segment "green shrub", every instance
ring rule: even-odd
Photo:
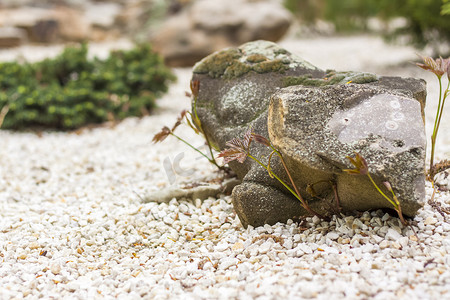
[[[400,30],[399,33],[406,33],[411,35],[413,44],[417,46],[421,47],[427,44],[441,44],[450,42],[450,16],[441,14],[441,10],[445,7],[442,0],[414,0],[400,1],[396,0],[392,12],[396,12],[391,15],[392,17],[399,16],[406,18],[408,25]],[[384,2],[389,3],[389,0],[384,0]]]
[[[113,119],[118,120],[131,116],[142,116],[148,113],[155,105],[155,99],[167,90],[169,82],[176,79],[168,68],[164,66],[162,60],[156,53],[152,52],[149,45],[141,45],[129,51],[113,51],[106,60],[96,59],[88,60],[87,55],[88,49],[86,44],[76,47],[68,47],[58,57],[31,64],[21,64],[14,62],[0,63],[0,111],[5,112],[2,127],[6,129],[22,129],[32,127],[39,127],[61,129],[72,129],[92,123],[100,123]]]
[[[302,23],[312,24],[319,19],[330,21],[335,25],[337,31],[346,31],[365,30],[367,26],[367,20],[371,17],[377,17],[385,21],[398,17],[404,18],[407,22],[406,26],[388,36],[391,37],[406,34],[411,37],[411,43],[420,47],[428,43],[444,43],[450,41],[450,16],[445,14],[450,12],[450,5],[449,0],[336,0],[284,0],[285,6],[295,14],[299,18]]]

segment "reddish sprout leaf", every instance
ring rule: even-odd
[[[244,135],[243,142],[242,140],[243,148],[247,151],[249,151],[250,145],[253,138],[253,136],[252,127],[250,126]]]
[[[447,70],[447,63],[445,59],[439,58],[435,60],[433,58],[426,56],[420,56],[424,63],[425,64],[417,63],[416,65],[423,69],[431,72],[438,76],[440,78]]]
[[[254,133],[252,134],[255,141],[268,147],[272,146],[271,145],[268,139],[261,135]]]
[[[154,142],[152,143],[162,142],[165,138],[166,140],[167,136],[171,134],[171,130],[166,126],[164,126],[161,130],[161,131],[156,134],[155,135],[152,140]]]
[[[416,64],[416,65],[425,70],[433,70],[437,68],[436,62],[431,57],[427,56],[423,56],[419,55],[419,56],[422,60],[424,63],[425,64],[419,63]]]
[[[392,192],[392,188],[391,184],[387,181],[383,182],[384,185],[388,191]]]
[[[241,149],[239,150],[245,152],[246,152],[246,149],[244,145],[243,141],[237,138],[233,138],[233,139],[227,142],[226,145],[227,146],[231,148]]]
[[[247,157],[249,152],[250,145],[253,138],[251,126],[244,135],[243,139],[234,138],[226,143],[227,149],[223,150],[219,155],[219,157],[223,157],[225,163],[229,163],[231,161],[236,160],[241,163],[243,163]]]
[[[226,164],[232,161],[236,160],[241,163],[243,163],[245,160],[247,156],[247,153],[241,150],[243,149],[236,147],[231,147],[226,149],[225,149],[217,156],[219,157],[223,157],[224,159],[224,163]]]
[[[366,160],[358,153],[356,153],[356,158],[360,171],[362,175],[367,175],[368,173],[368,165]]]
[[[355,153],[355,158],[348,156],[347,157],[355,168],[356,169],[344,169],[343,171],[351,175],[367,175],[368,173],[368,165],[366,161],[359,153]]]
[[[447,59],[447,67],[446,71],[449,82],[450,80],[450,57],[448,58]]]
[[[446,73],[449,67],[450,62],[450,58],[444,59],[441,57],[437,59],[436,60],[437,68],[442,75]]]
[[[176,130],[175,129],[181,124],[181,122],[186,115],[187,111],[185,110],[183,110],[180,114],[180,115],[177,119],[176,123],[173,126],[171,130],[172,132]]]
[[[190,85],[190,89],[191,87],[192,94],[194,97],[198,97],[199,92],[200,82],[199,80],[191,80]]]

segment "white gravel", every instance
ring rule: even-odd
[[[140,120],[131,118],[114,127],[104,127],[72,133],[46,133],[40,134],[0,131],[0,299],[40,298],[71,299],[172,299],[443,299],[450,298],[450,225],[439,212],[427,204],[412,221],[419,240],[409,228],[402,227],[398,219],[380,211],[322,221],[315,217],[309,218],[303,224],[291,223],[243,229],[233,210],[229,196],[191,201],[173,200],[169,204],[143,203],[141,198],[151,192],[165,187],[207,180],[218,176],[205,160],[170,137],[163,144],[151,145],[152,135],[164,125],[171,125],[180,110],[189,106],[189,100],[183,96],[188,87],[190,70],[178,68],[179,83],[172,86],[169,94],[159,101],[160,106],[155,115]],[[320,64],[307,56],[325,42],[313,40],[293,43],[303,56],[314,64]],[[174,160],[181,153],[185,154],[180,161],[182,172],[166,171],[163,163]],[[380,68],[374,52],[371,60],[362,62],[361,68],[374,72]],[[443,206],[450,206],[449,192],[436,194],[436,201]],[[438,157],[448,157],[448,144],[439,141]],[[203,141],[184,128],[179,131],[200,146]],[[441,130],[443,141],[450,138],[447,122]],[[404,76],[414,71],[409,67],[397,68]],[[357,62],[360,49],[357,42],[353,42]],[[336,49],[350,38],[342,38],[336,43]],[[328,66],[333,67],[334,58],[330,58]],[[428,184],[427,197],[431,196],[431,188]],[[326,64],[321,59],[320,67]]]

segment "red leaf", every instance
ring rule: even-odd
[[[156,134],[155,135],[152,140],[154,142],[152,143],[162,142],[167,136],[171,134],[171,133],[170,129],[166,126],[164,126],[161,130],[161,131]]]
[[[194,97],[198,97],[199,92],[200,82],[199,80],[191,80],[190,85],[191,90]]]

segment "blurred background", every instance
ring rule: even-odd
[[[150,42],[155,50],[164,56],[166,64],[173,67],[184,67],[191,66],[200,59],[217,50],[230,46],[235,46],[251,40],[263,39],[273,41],[356,35],[376,35],[391,43],[399,45],[411,45],[423,53],[435,56],[448,56],[450,52],[450,0],[0,0],[0,59],[17,58],[11,49],[27,46],[46,46],[85,41],[102,44],[119,43],[119,47],[126,47],[135,42]],[[34,53],[31,58],[39,59],[39,53]]]

